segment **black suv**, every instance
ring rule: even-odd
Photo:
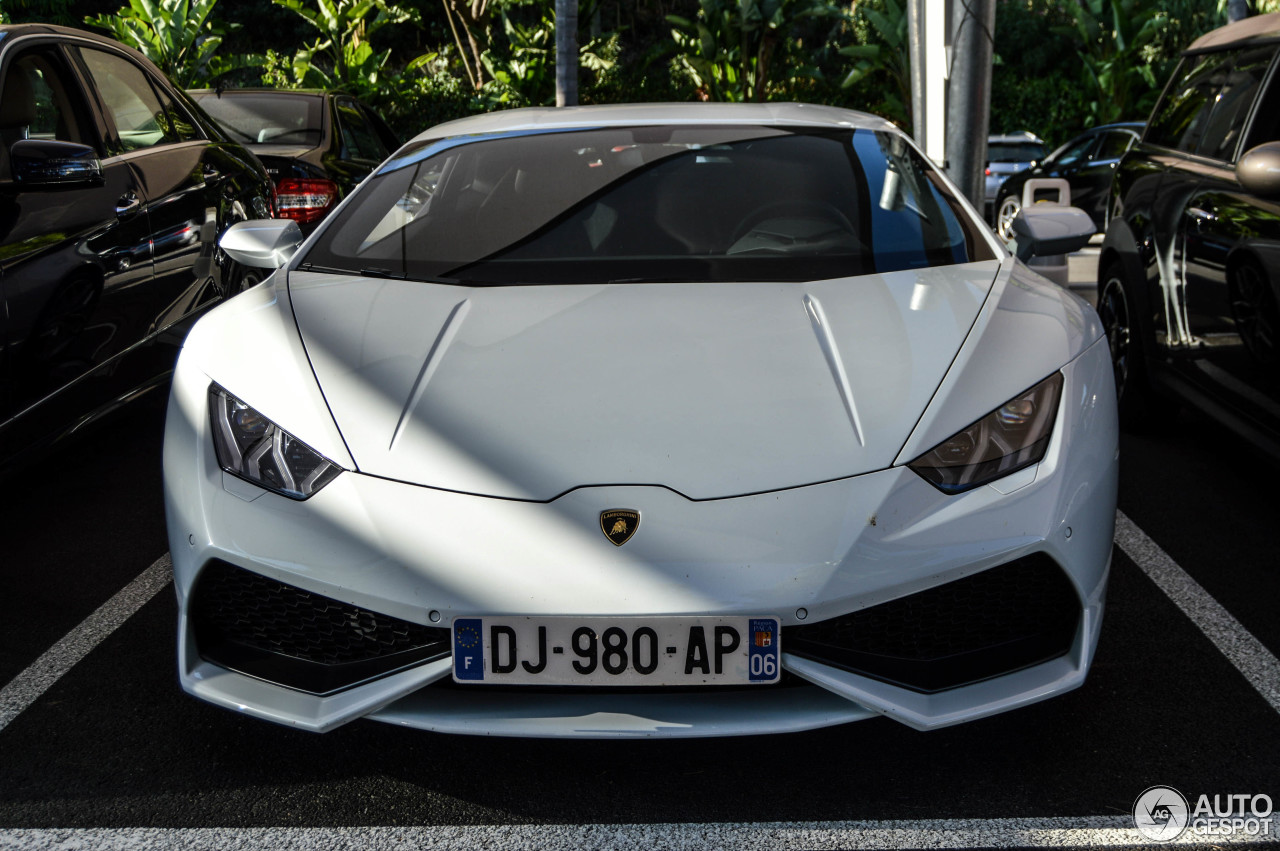
[[[150,387],[163,386],[184,332],[200,313],[239,289],[258,272],[235,266],[217,248],[217,238],[232,222],[271,216],[271,183],[261,164],[209,119],[146,58],[112,40],[69,28],[33,24],[0,26],[0,469],[20,452],[49,441]]]
[[[1170,413],[1174,400],[1198,406],[1251,440],[1273,457],[1280,458],[1280,315],[1280,96],[1280,13],[1246,19],[1214,31],[1192,43],[1164,90],[1142,138],[1121,161],[1112,186],[1110,219],[1100,257],[1097,304],[1110,341],[1123,426],[1141,428]]]

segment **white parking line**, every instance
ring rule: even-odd
[[[541,825],[323,828],[64,829],[19,829],[0,833],[0,849],[66,849],[94,849],[100,851],[158,851],[204,849],[315,851],[319,849],[414,849],[418,851],[462,851],[466,849],[502,849],[508,851],[580,851],[584,849],[618,849],[624,851],[731,849],[738,851],[824,851],[840,849],[1067,847],[1152,847],[1153,843],[1138,832],[1129,816],[1106,817],[963,820],[767,823]],[[1264,844],[1275,837],[1239,835],[1228,838],[1215,837],[1214,844]],[[1206,839],[1189,831],[1170,845],[1203,845]]]
[[[163,828],[11,829],[0,831],[0,849],[127,849],[131,851],[214,849],[301,851],[332,848],[443,849],[497,848],[548,851],[588,849],[753,849],[962,848],[1150,846],[1127,816],[1021,818],[1017,819],[627,825],[535,825],[329,828]],[[1229,660],[1276,711],[1280,712],[1280,661],[1126,516],[1117,510],[1116,544],[1132,559]],[[162,589],[173,577],[167,553],[108,601],[0,691],[0,731],[48,690],[54,683]],[[1219,844],[1261,844],[1274,842],[1274,835],[1215,837]],[[1172,845],[1200,845],[1205,838],[1188,832]]]
[[[168,584],[172,577],[171,557],[166,553],[94,612],[0,690],[0,731],[4,730],[19,714],[38,699],[71,668]]]
[[[1280,712],[1280,661],[1158,545],[1121,512],[1117,510],[1115,542],[1209,639],[1243,675],[1276,712]]]

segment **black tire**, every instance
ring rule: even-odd
[[[1280,362],[1280,309],[1270,277],[1259,263],[1251,259],[1245,259],[1237,264],[1228,277],[1228,284],[1232,313],[1237,332],[1250,355],[1263,366],[1273,370]]]
[[[1136,300],[1137,293],[1127,281],[1121,261],[1111,260],[1100,275],[1097,308],[1109,345],[1115,380],[1119,418],[1122,429],[1132,432],[1148,432],[1160,428],[1176,414],[1177,406],[1172,401],[1157,395],[1152,387],[1146,361],[1142,316]]]
[[[269,270],[254,268],[244,267],[237,264],[237,273],[229,295],[236,295],[249,289],[262,282],[270,274]]]

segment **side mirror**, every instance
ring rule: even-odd
[[[1016,245],[1015,251],[1018,258],[1025,262],[1034,256],[1043,257],[1071,253],[1087,245],[1096,230],[1090,215],[1079,208],[1052,204],[1024,206],[1012,222]]]
[[[218,243],[220,248],[237,263],[251,268],[274,269],[279,268],[289,261],[303,240],[303,235],[296,221],[289,219],[262,219],[238,222],[232,225],[224,232]]]
[[[96,151],[91,147],[75,143],[52,140],[28,139],[15,141],[10,147],[11,171],[15,182],[25,186],[53,186],[101,183],[102,178],[101,164]]]
[[[1235,168],[1236,176],[1243,188],[1254,195],[1265,196],[1280,195],[1280,142],[1269,142],[1254,147],[1241,156]]]

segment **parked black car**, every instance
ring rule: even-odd
[[[1196,405],[1256,442],[1267,454],[1280,458],[1280,250],[1280,81],[1275,73],[1280,42],[1280,13],[1245,19],[1210,33],[1191,44],[1164,90],[1144,135],[1116,169],[1110,222],[1100,255],[1098,308],[1111,343],[1122,423],[1139,428],[1167,415],[1172,399]]]
[[[142,55],[111,40],[68,28],[40,25],[0,25],[0,321],[0,468],[34,445],[47,443],[142,391],[163,384],[187,326],[206,309],[241,288],[250,272],[234,265],[215,247],[218,236],[234,221],[271,216],[271,184],[260,163],[207,118]]]
[[[1006,179],[998,189],[994,225],[1002,239],[1012,238],[1012,222],[1022,205],[1023,188],[1027,180],[1038,178],[1062,178],[1069,182],[1071,193],[1071,205],[1084,210],[1092,217],[1099,233],[1104,231],[1112,177],[1121,158],[1138,139],[1144,127],[1143,122],[1126,122],[1099,126],[1073,138],[1042,160]]]
[[[398,140],[375,110],[346,94],[322,91],[288,91],[268,89],[191,90],[189,94],[235,139],[257,154],[276,183],[276,215],[297,220],[304,233],[309,233],[346,194],[399,146]]]

